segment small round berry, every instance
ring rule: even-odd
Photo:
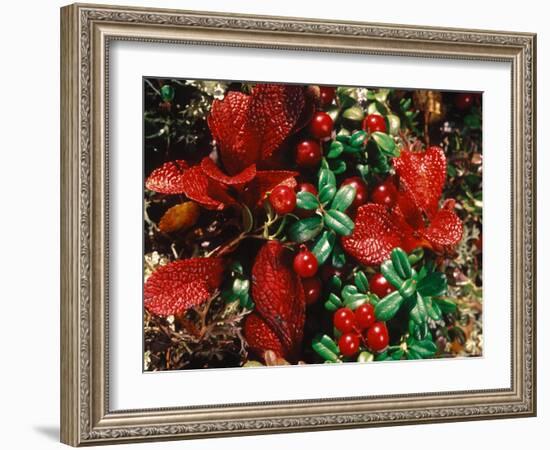
[[[305,297],[306,305],[311,305],[317,302],[320,297],[322,288],[322,283],[318,277],[311,277],[302,279],[302,283],[304,291]]]
[[[276,213],[280,215],[288,214],[294,210],[296,206],[296,195],[293,189],[284,185],[280,185],[275,187],[269,196],[268,199]]]
[[[374,274],[369,283],[369,288],[372,293],[376,294],[379,298],[383,298],[395,290],[395,287],[389,283],[387,279],[380,273]]]
[[[306,182],[303,182],[299,183],[296,189],[298,193],[301,192],[308,192],[314,195],[315,195],[319,194],[315,186],[311,183]]]
[[[344,333],[340,338],[338,342],[338,346],[342,355],[346,357],[351,357],[358,353],[360,344],[360,336],[356,333]]]
[[[356,319],[353,311],[349,308],[340,308],[334,313],[333,320],[334,327],[343,333],[353,332],[356,326]]]
[[[331,117],[327,113],[323,112],[316,112],[313,116],[310,122],[309,127],[309,131],[314,138],[321,139],[325,139],[330,137],[332,133],[333,125],[333,121]]]
[[[313,253],[303,246],[296,256],[294,257],[293,266],[294,270],[300,277],[305,278],[313,277],[317,273],[318,267],[318,263],[317,259]]]
[[[374,308],[373,305],[369,303],[364,303],[366,304],[361,305],[354,311],[356,322],[360,330],[364,330],[368,328],[374,324],[375,320]]]
[[[356,194],[354,199],[351,205],[352,208],[357,208],[367,202],[368,196],[368,192],[366,184],[361,177],[351,177],[346,179],[342,182],[342,186],[349,185],[354,186],[356,190]]]
[[[474,95],[470,93],[458,93],[455,99],[455,104],[457,108],[461,110],[465,110],[469,108],[473,105],[474,101]]]
[[[374,351],[379,352],[385,349],[389,342],[389,337],[388,330],[384,322],[375,322],[368,330],[366,334],[366,341],[367,345],[370,349]]]
[[[386,122],[383,116],[376,114],[368,114],[364,120],[362,126],[363,130],[370,132],[368,133],[381,132],[387,132]]]
[[[322,156],[321,148],[318,141],[312,140],[305,140],[298,143],[296,147],[295,161],[298,166],[304,168],[314,168],[318,166],[321,160]]]
[[[371,194],[371,202],[390,208],[394,206],[396,202],[397,198],[397,190],[395,186],[390,180],[379,185],[374,188]]]
[[[321,105],[325,107],[330,105],[333,101],[335,97],[335,89],[334,87],[324,86],[320,86],[320,99]]]

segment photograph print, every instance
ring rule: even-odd
[[[144,371],[352,363],[370,364],[439,358],[476,357],[483,355],[482,236],[482,93],[398,88],[179,79],[143,77],[143,319]]]

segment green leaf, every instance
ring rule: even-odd
[[[381,272],[384,276],[392,285],[398,289],[401,287],[404,281],[397,273],[394,268],[390,259],[381,264]]]
[[[398,290],[401,296],[406,299],[413,296],[416,292],[416,280],[412,279],[406,279]]]
[[[333,199],[336,192],[336,187],[331,185],[325,185],[319,192],[319,198],[320,202],[324,205],[331,201]]]
[[[343,153],[346,154],[359,154],[363,152],[363,149],[360,147],[356,147],[349,145],[345,144],[343,148]]]
[[[442,314],[441,310],[437,304],[433,302],[431,298],[429,297],[425,297],[427,298],[424,298],[426,306],[426,309],[429,317],[435,321],[438,321],[442,319]]]
[[[415,264],[422,259],[424,255],[424,251],[422,247],[417,247],[419,248],[414,249],[408,256],[409,263],[412,265]]]
[[[335,175],[338,175],[344,173],[347,169],[347,165],[345,161],[341,160],[334,160],[329,163],[330,170],[331,169]]]
[[[362,130],[361,130],[354,132],[351,136],[350,143],[351,147],[362,148],[366,141],[368,136],[366,132]]]
[[[395,351],[391,354],[391,359],[396,360],[401,360],[404,354],[405,353],[403,349],[399,349]]]
[[[388,125],[388,131],[390,135],[395,136],[399,134],[401,124],[400,120],[398,116],[393,114],[387,114],[386,118]]]
[[[343,268],[346,263],[346,257],[344,252],[340,244],[336,241],[334,247],[333,246],[332,259],[332,265],[337,268]]]
[[[453,300],[446,298],[433,298],[432,301],[436,304],[438,305],[442,312],[447,314],[449,313],[453,313],[457,310],[457,306],[455,302]]]
[[[344,110],[343,114],[342,112],[342,117],[349,120],[353,121],[358,122],[362,121],[365,116],[365,113],[363,109],[358,105],[354,105]]]
[[[407,254],[400,248],[394,248],[391,253],[391,259],[394,268],[397,273],[401,278],[405,279],[410,278],[412,273],[412,269],[410,263],[409,263]]]
[[[351,137],[348,130],[342,128],[337,135],[336,138],[337,141],[342,143],[345,144],[349,144],[351,139]]]
[[[385,133],[379,131],[372,133],[372,138],[376,143],[381,152],[389,156],[398,157],[400,153],[392,137]]]
[[[340,211],[333,209],[329,209],[324,216],[325,222],[327,226],[341,236],[349,236],[353,231],[355,225],[351,219],[347,215]]]
[[[419,281],[417,289],[420,294],[424,296],[439,296],[444,295],[447,291],[447,280],[446,275],[440,272],[433,272],[426,275],[423,279]]]
[[[353,310],[359,306],[367,302],[368,298],[367,294],[360,293],[355,285],[346,285],[342,290],[342,296],[344,300],[344,306],[348,307]]]
[[[341,107],[346,108],[356,103],[357,99],[357,91],[355,88],[347,87],[337,87],[336,92]]]
[[[408,348],[407,355],[407,359],[412,360],[417,360],[422,359],[422,356],[412,348]]]
[[[333,342],[334,345],[328,343],[327,338],[331,341],[333,340],[325,334],[321,336],[317,336],[313,339],[312,343],[312,347],[314,351],[320,355],[324,359],[335,363],[338,359],[338,355],[339,351],[337,347],[335,343]],[[334,351],[334,346],[336,347],[336,352]]]
[[[250,284],[249,280],[245,279],[236,278],[233,282],[232,289],[233,293],[238,296],[240,296],[247,293],[249,289]]]
[[[344,146],[340,141],[336,140],[331,142],[327,153],[326,154],[326,158],[333,159],[339,157],[342,153],[344,149]]]
[[[354,279],[355,285],[356,285],[360,292],[367,293],[369,290],[369,285],[367,277],[363,271],[359,271],[355,274]]]
[[[316,210],[319,205],[319,201],[315,195],[309,192],[305,191],[300,191],[296,196],[296,204],[298,208],[306,210]]]
[[[330,255],[333,249],[336,237],[332,231],[324,231],[323,233],[316,242],[311,251],[315,256],[319,265],[323,265]]]
[[[319,170],[318,177],[318,189],[319,193],[325,186],[331,186],[336,187],[336,179],[334,174],[330,169],[326,168],[323,168]]]
[[[175,93],[175,89],[170,85],[166,84],[161,87],[160,91],[162,100],[166,102],[170,102],[174,99]]]
[[[421,295],[417,292],[416,303],[412,309],[410,313],[411,318],[419,325],[425,323],[427,319],[427,312],[425,304],[423,299]]]
[[[387,350],[383,352],[376,355],[375,354],[374,360],[377,361],[385,361],[391,358]]]
[[[239,297],[239,302],[241,307],[245,309],[252,310],[254,307],[254,303],[249,293],[247,293]]]
[[[349,184],[339,188],[335,195],[331,205],[332,209],[343,212],[352,204],[355,198],[356,194],[356,190],[355,186]]]
[[[323,227],[323,220],[321,216],[315,214],[315,216],[297,221],[291,225],[288,231],[288,236],[290,240],[298,243],[302,243],[310,240],[316,237],[321,231]]]
[[[409,351],[412,351],[417,354],[422,358],[430,358],[434,356],[437,350],[436,344],[429,339],[425,339],[420,341],[414,340],[407,346]]]
[[[333,275],[329,280],[329,288],[334,291],[340,291],[342,286],[342,282],[340,278],[337,275]]]
[[[376,306],[375,309],[375,317],[380,321],[386,321],[394,317],[398,311],[402,304],[404,300],[397,290],[384,297]]]

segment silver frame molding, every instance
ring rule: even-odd
[[[535,134],[536,38],[534,34],[304,19],[76,4],[61,8],[61,441],[74,446],[153,440],[321,430],[329,429],[534,416],[536,412],[536,179]],[[113,411],[109,409],[108,386],[108,300],[107,296],[108,156],[108,69],[109,43],[114,40],[214,45],[435,58],[505,61],[512,65],[512,186],[512,323],[511,388],[505,389],[295,401],[147,410]]]

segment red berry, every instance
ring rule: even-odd
[[[324,86],[320,86],[320,99],[321,105],[326,107],[332,103],[335,97],[335,89],[334,87]]]
[[[299,167],[308,168],[314,168],[318,166],[320,162],[322,157],[321,148],[318,142],[314,140],[307,140],[299,142],[296,148],[296,153],[295,157],[296,163]]]
[[[384,322],[376,322],[369,328],[366,335],[366,339],[367,345],[370,349],[374,351],[379,352],[386,348],[389,342],[389,337],[388,330]]]
[[[349,185],[354,186],[356,190],[356,194],[354,200],[351,205],[352,208],[357,208],[367,202],[368,196],[367,186],[361,177],[351,177],[346,179],[342,182],[342,186]]]
[[[363,330],[368,328],[374,324],[375,320],[374,307],[370,303],[366,303],[361,305],[354,311],[355,317],[356,322],[359,328],[359,329]]]
[[[394,184],[390,181],[387,181],[379,185],[374,188],[371,194],[371,198],[372,202],[390,208],[394,206],[396,202],[397,198],[397,190]]]
[[[333,127],[333,120],[327,113],[323,112],[316,112],[313,116],[310,122],[309,127],[309,131],[311,135],[318,139],[325,139],[331,136]]]
[[[456,107],[461,110],[464,110],[471,107],[474,101],[474,95],[470,93],[460,93],[456,95],[455,103]]]
[[[354,312],[349,308],[340,308],[335,312],[333,318],[334,327],[343,333],[354,331],[356,324],[356,320]]]
[[[313,276],[317,273],[318,267],[318,263],[317,259],[313,253],[308,250],[304,247],[300,251],[294,258],[293,265],[294,270],[300,277],[304,278],[308,278]]]
[[[305,295],[305,300],[307,305],[311,305],[318,301],[320,297],[322,288],[322,283],[318,277],[311,277],[302,279],[302,283]]]
[[[359,335],[356,333],[344,333],[340,338],[338,342],[338,346],[342,355],[348,357],[354,356],[359,351],[360,339]]]
[[[375,294],[380,298],[384,297],[390,293],[395,290],[395,287],[389,283],[387,279],[380,273],[376,273],[371,279],[369,283],[369,288],[371,292]]]
[[[308,192],[314,195],[315,195],[319,194],[316,188],[313,184],[307,182],[303,182],[298,184],[297,188],[297,192]]]
[[[296,205],[296,195],[293,189],[287,186],[283,185],[279,185],[273,189],[269,197],[269,201],[277,214],[282,215],[287,214],[291,212],[295,209]]]
[[[367,131],[370,133],[379,132],[383,132],[385,133],[387,129],[386,124],[384,117],[378,114],[368,114],[364,120],[362,126],[363,130]]]

